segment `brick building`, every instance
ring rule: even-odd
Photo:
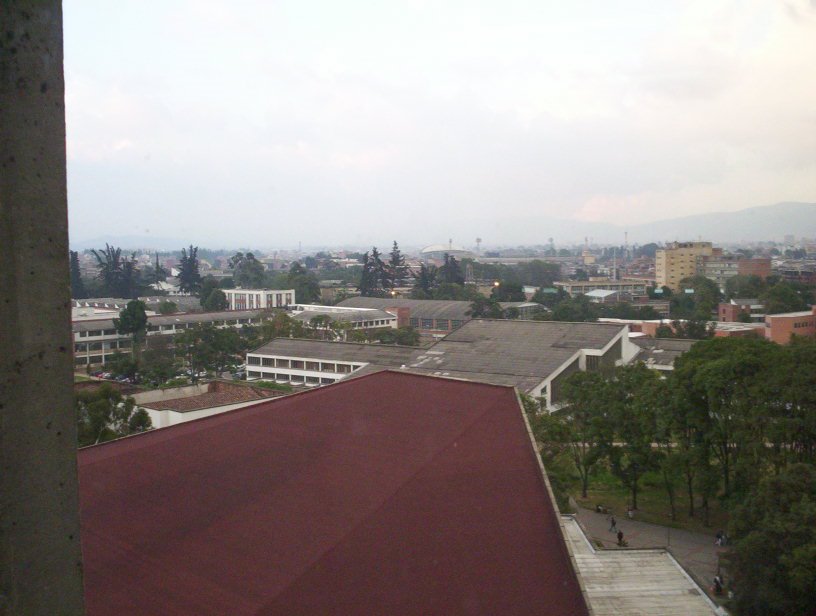
[[[804,337],[812,337],[816,336],[816,305],[809,311],[804,311],[766,315],[765,320],[765,335],[767,339],[780,344],[787,344],[794,335]]]

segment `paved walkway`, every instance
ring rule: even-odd
[[[691,531],[675,529],[663,526],[628,519],[625,512],[621,515],[616,515],[617,526],[624,534],[624,538],[630,547],[645,548],[668,547],[679,563],[690,573],[706,592],[710,593],[713,578],[718,571],[719,555],[726,550],[715,545],[714,531],[711,535]],[[615,533],[609,531],[608,515],[582,508],[573,501],[570,501],[576,512],[576,517],[590,539],[601,541],[602,545],[607,548],[617,548],[617,539]]]

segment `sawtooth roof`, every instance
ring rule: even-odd
[[[517,398],[513,389],[416,375],[385,372],[81,450],[78,459],[86,610],[89,616],[145,614],[179,615],[318,614],[496,614],[581,615],[589,613]]]
[[[291,315],[294,319],[308,323],[313,318],[317,316],[325,316],[329,317],[331,321],[350,322],[359,322],[379,320],[393,320],[397,318],[394,314],[378,309],[365,309],[340,311],[322,310],[310,310],[299,312]]]

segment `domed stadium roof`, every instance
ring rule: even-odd
[[[421,250],[421,254],[440,253],[462,253],[469,252],[468,250],[461,247],[452,245],[450,246],[442,244],[433,244],[426,247]]]

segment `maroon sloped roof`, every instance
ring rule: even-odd
[[[79,451],[82,538],[88,615],[329,614],[583,614],[587,611],[512,388],[391,372],[384,372]]]

